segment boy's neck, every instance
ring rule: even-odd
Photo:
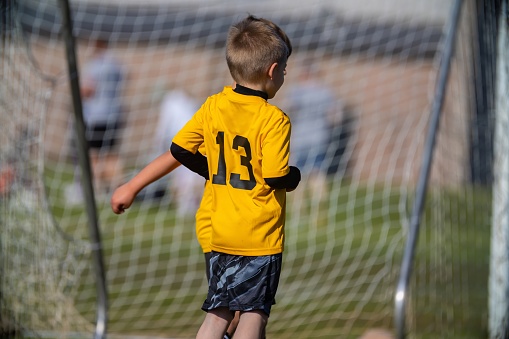
[[[268,100],[268,95],[266,92],[254,89],[245,86],[239,85],[241,84],[236,84],[234,91],[235,92],[239,94],[254,96],[258,96],[266,100]]]

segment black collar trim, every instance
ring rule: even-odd
[[[234,91],[235,92],[239,94],[253,96],[258,96],[266,100],[268,100],[268,94],[262,91],[254,90],[243,86],[238,84],[236,84]]]

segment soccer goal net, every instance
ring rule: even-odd
[[[6,0],[1,5],[0,94],[0,333],[22,337],[89,337],[93,331],[97,304],[96,286],[81,173],[77,152],[69,77],[79,76],[86,122],[103,127],[104,141],[89,143],[108,292],[108,337],[193,338],[205,315],[200,309],[207,292],[204,257],[195,235],[195,213],[204,182],[180,168],[140,192],[132,207],[120,216],[113,213],[108,203],[113,189],[125,182],[168,147],[172,137],[208,96],[232,84],[223,53],[228,26],[249,14],[273,20],[287,33],[293,45],[284,85],[271,102],[282,108],[292,120],[292,163],[298,162],[304,178],[296,191],[288,194],[284,261],[278,292],[266,332],[269,338],[357,338],[375,328],[393,333],[394,296],[417,183],[443,45],[453,0],[405,1],[266,0],[233,2],[224,0],[70,1],[79,73],[69,75],[59,2],[55,0]],[[470,1],[463,4],[436,145],[408,298],[408,331],[413,337],[482,338],[487,329],[492,167],[494,48],[497,2]],[[95,101],[88,100],[101,91],[102,97]]]

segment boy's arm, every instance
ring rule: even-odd
[[[298,185],[301,179],[301,174],[298,168],[293,166],[289,166],[290,170],[288,174],[282,177],[272,178],[264,178],[265,182],[272,188],[277,189],[285,189],[289,192],[293,191]]]
[[[193,153],[189,151],[174,143],[171,144],[170,150],[173,155],[179,162],[192,171],[198,174],[203,177],[207,180],[209,179],[209,174],[208,167],[207,158],[199,152]]]
[[[136,196],[140,191],[148,185],[169,173],[179,166],[180,164],[173,156],[170,151],[167,151],[151,162],[139,172],[139,173],[126,183],[116,189],[113,194],[110,201],[111,207],[114,213],[119,214],[123,213],[126,209],[130,207]]]

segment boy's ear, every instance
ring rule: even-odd
[[[269,67],[268,71],[268,75],[270,79],[273,79],[273,75],[275,71],[276,66],[277,68],[278,63],[274,63]]]

